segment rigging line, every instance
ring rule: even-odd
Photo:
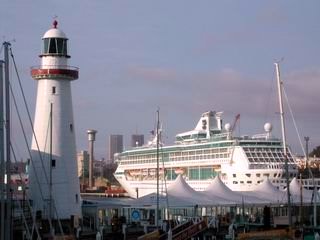
[[[27,146],[28,151],[30,159],[30,161],[32,160],[32,156],[29,145],[27,139],[26,135],[22,122],[21,116],[18,109],[15,96],[13,92],[11,84],[9,84],[10,89],[11,93],[11,94],[13,101],[17,114],[22,131],[24,137],[25,143]],[[37,182],[39,185],[41,195],[43,196],[40,185],[38,177],[35,171],[35,174]],[[33,167],[34,169],[34,165],[32,165]]]
[[[298,136],[299,142],[304,154],[305,157],[306,155],[306,153],[302,143],[300,134],[295,120],[292,109],[289,102],[284,86],[283,85],[283,90],[285,98],[287,102],[288,107],[290,112],[291,118],[292,118],[295,129]]]
[[[14,105],[16,110],[19,121],[23,134],[25,142],[27,146],[28,151],[30,159],[30,161],[33,161],[31,152],[27,139],[23,124],[22,123],[21,115],[20,114],[17,104],[15,96],[13,92],[11,84],[9,82],[9,86]],[[42,201],[45,201],[41,186],[39,180],[36,169],[35,168],[34,164],[31,164],[34,171],[37,184],[39,188],[40,194]],[[49,223],[49,224],[52,230],[52,223],[50,218]]]
[[[30,240],[31,238],[30,230],[29,230],[27,222],[25,217],[24,208],[22,208],[20,200],[19,202],[18,200],[19,208],[23,210],[22,211],[23,220],[25,224],[25,228],[27,229],[27,234],[29,237]],[[32,218],[33,222],[33,224],[36,220],[36,218],[34,212],[32,211],[32,207],[30,203],[30,201],[25,201],[27,200],[23,199],[26,203],[27,202],[29,210],[31,213]],[[25,195],[27,196],[28,195],[26,191],[25,192],[26,186],[26,185],[24,181],[23,180],[21,173],[19,171],[19,176],[24,190],[23,190]],[[10,146],[13,157],[15,161],[15,163],[18,163],[14,149],[11,141]],[[37,224],[36,226],[36,232],[38,237],[41,237],[39,231]]]
[[[21,93],[23,97],[23,101],[26,109],[30,125],[31,125],[32,133],[37,146],[37,148],[39,155],[42,167],[44,170],[43,160],[41,155],[40,150],[39,144],[35,133],[31,118],[31,115],[29,109],[24,92],[22,86],[20,77],[18,71],[15,59],[14,60],[14,56],[12,52],[12,48],[10,46],[10,53],[13,63],[15,71],[17,76],[20,89]],[[55,213],[57,217],[60,230],[61,234],[64,239],[64,235],[60,219],[58,215],[58,212],[56,207],[54,203],[54,207]],[[44,175],[47,183],[49,182],[48,177],[46,171],[44,171]],[[39,180],[35,169],[33,165],[32,163],[35,173],[37,182],[39,185]],[[28,149],[30,156],[30,161],[32,161],[31,152],[29,146]],[[26,136],[24,130],[23,130],[26,143],[27,143],[26,138]],[[13,96],[13,92],[11,87],[10,85],[11,93]],[[19,119],[21,126],[23,126],[21,123],[21,118]],[[15,101],[16,109],[18,109],[17,106],[16,102]],[[41,193],[41,196],[44,201],[42,193]],[[51,225],[51,220],[49,222]],[[40,190],[41,191],[41,187]]]
[[[17,68],[14,56],[12,50],[12,48],[10,48],[10,52],[13,62],[13,63],[17,77],[21,93],[23,98],[24,104],[26,109],[29,122],[31,126],[32,131],[37,148],[40,159],[41,165],[44,172],[44,175],[47,183],[49,184],[49,182],[47,174],[45,170],[45,169],[41,153],[40,154],[40,149],[37,138],[35,133],[33,124],[32,123],[31,116],[24,92],[22,86],[21,81]]]
[[[13,103],[15,107],[19,121],[22,131],[25,142],[26,143],[30,159],[30,161],[34,161],[33,160],[30,148],[26,135],[23,124],[22,125],[22,120],[17,103],[15,96],[13,92],[11,84],[9,84],[11,94],[13,101]],[[34,172],[35,174],[36,181],[40,192],[41,199],[44,201],[45,201],[41,186],[40,184],[38,175],[34,165],[32,164],[31,163]],[[64,236],[64,235],[62,227],[58,213],[56,206],[53,203],[54,207],[53,205],[58,221],[58,223],[62,236]],[[42,156],[38,147],[38,150],[40,158],[42,164],[42,168],[44,168],[42,157]],[[49,222],[51,228],[52,224],[51,220],[50,219]],[[46,176],[47,183],[48,183],[48,179]],[[45,177],[46,175],[46,173],[44,170]]]
[[[49,184],[48,177],[45,170],[43,161],[39,146],[34,129],[32,122],[30,113],[26,100],[24,92],[22,87],[21,80],[19,75],[14,57],[12,51],[11,47],[10,49],[11,57],[12,57],[13,63],[18,80],[20,88],[23,98],[26,109],[31,126],[33,134],[37,147],[37,152],[39,153],[39,157],[44,173],[45,179],[47,184]],[[18,108],[14,95],[11,84],[9,84],[12,97],[13,97],[14,103],[18,116],[20,124],[22,128],[25,141],[28,148],[29,155],[30,157],[30,161],[32,161],[32,158],[30,148],[27,142],[27,140],[25,132],[23,126],[20,114],[18,110]],[[55,205],[54,203],[54,208],[56,216],[57,216],[59,228],[63,238],[64,240],[64,234],[59,216]],[[44,201],[44,197],[42,192],[41,187],[37,173],[37,172],[33,164],[31,164],[35,173],[37,183],[40,190],[42,200]],[[52,227],[52,223],[50,218],[49,222],[51,229]]]
[[[291,117],[293,120],[294,126],[298,136],[299,142],[303,152],[304,156],[306,156],[306,160],[307,158],[307,154],[305,148],[303,147],[303,143],[302,143],[300,134],[294,117],[293,114],[293,112],[288,99],[284,86],[283,85],[283,90],[286,101],[287,101],[287,105],[288,105]],[[308,171],[312,178],[314,179],[314,176],[311,170],[310,165],[308,165]],[[318,192],[317,195],[319,195]],[[301,182],[300,184],[302,184]],[[313,183],[314,185],[314,182]],[[313,194],[314,196],[314,193]]]
[[[26,100],[24,92],[22,86],[16,63],[12,52],[12,51],[11,47],[10,50],[11,56],[15,70],[18,80],[20,88],[23,98],[28,115],[32,130],[36,143],[42,168],[44,171],[44,175],[47,183],[49,183],[48,177],[44,167],[43,161],[38,142],[36,138],[36,137],[30,115],[29,109]],[[10,90],[12,98],[14,102],[14,105],[16,109],[20,124],[27,147],[31,162],[33,161],[29,145],[27,139],[26,135],[19,111],[16,99],[14,94],[12,88],[11,84],[9,83]],[[36,180],[38,186],[40,191],[40,195],[43,201],[44,201],[44,197],[41,186],[39,182],[39,178],[36,170],[34,165],[32,164],[31,164],[35,174]],[[64,235],[62,227],[56,206],[55,207],[55,203],[54,206],[55,213],[57,217],[60,230],[60,231],[63,237]],[[52,228],[52,223],[50,218],[49,222],[51,230]]]
[[[28,116],[31,127],[33,134],[35,142],[36,142],[37,150],[41,164],[42,169],[45,177],[46,183],[49,184],[47,173],[44,166],[43,160],[38,142],[36,136],[32,122],[31,117],[22,86],[20,77],[17,68],[14,56],[12,50],[12,48],[10,48],[11,57],[12,59],[15,70],[20,88],[23,98],[25,106]],[[54,205],[54,211],[57,217],[60,230],[61,233],[64,239],[64,234],[58,213],[55,204]],[[37,175],[36,170],[33,164],[32,165],[33,169],[35,173],[37,184],[38,182],[38,187],[40,188],[41,196],[41,197],[44,202],[44,197],[42,193],[41,186],[39,182],[39,179]],[[13,91],[11,86],[10,84],[10,88],[12,96],[14,96]],[[52,229],[52,223],[50,218],[49,223],[50,225],[50,229]],[[18,114],[18,108],[15,100],[15,106]],[[32,162],[31,152],[29,152],[30,156],[30,161]],[[25,130],[24,129],[22,124],[20,121],[20,125],[22,126],[23,131]],[[28,149],[29,150],[30,148],[27,143]],[[28,142],[25,139],[26,143]]]

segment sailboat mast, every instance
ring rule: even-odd
[[[12,217],[11,208],[12,204],[11,181],[11,175],[10,168],[11,170],[10,147],[10,106],[9,83],[9,46],[12,45],[8,42],[3,42],[4,52],[4,61],[0,60],[0,85],[1,83],[0,92],[0,106],[0,125],[1,123],[0,132],[0,159],[1,157],[0,164],[0,188],[1,192],[0,196],[1,204],[1,217],[0,236],[0,240],[10,240],[12,236]],[[2,77],[4,72],[4,78]]]
[[[156,213],[155,215],[156,219],[155,223],[157,228],[159,227],[159,209],[159,145],[160,141],[159,136],[159,130],[160,126],[159,117],[159,110],[157,110],[157,127],[156,131],[157,141],[157,169],[156,173],[157,183],[157,204]]]
[[[275,63],[276,69],[277,82],[278,90],[279,103],[280,113],[281,124],[282,136],[283,148],[285,164],[285,173],[286,179],[287,197],[288,213],[288,217],[289,227],[293,226],[292,225],[291,210],[291,205],[289,183],[289,170],[287,153],[286,142],[285,128],[284,113],[283,109],[282,90],[282,86],[283,82],[280,79],[280,74],[279,63]]]
[[[4,240],[4,235],[5,227],[4,223],[5,215],[4,217],[5,207],[5,195],[4,197],[5,191],[4,193],[5,186],[4,181],[5,171],[4,150],[4,108],[3,103],[4,105],[3,92],[3,69],[4,61],[0,60],[0,203],[1,205],[0,209],[1,213],[1,217],[0,222],[1,222],[0,233],[0,240]]]

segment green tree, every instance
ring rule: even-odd
[[[318,146],[312,150],[309,155],[310,157],[317,156],[315,157],[320,157],[320,146]]]

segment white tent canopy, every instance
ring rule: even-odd
[[[296,178],[293,178],[289,186],[292,202],[297,203],[301,201],[301,193],[302,195],[304,204],[305,203],[311,203],[313,198],[313,192],[312,190],[308,190],[302,187],[302,185],[298,182]]]
[[[162,208],[180,208],[193,207],[194,203],[182,198],[169,195],[161,194],[159,194],[159,206]],[[157,194],[155,193],[151,193],[149,194],[144,196],[137,199],[133,199],[127,203],[132,207],[153,207],[157,206]]]
[[[266,179],[251,191],[243,192],[233,191],[226,186],[221,180],[219,176],[215,177],[211,184],[207,187],[205,191],[196,191],[191,187],[188,184],[180,174],[174,182],[169,185],[166,195],[162,194],[159,194],[159,205],[162,207],[171,207],[178,208],[182,207],[207,206],[221,206],[245,204],[287,204],[287,194],[286,190],[280,190],[272,184],[268,178]],[[157,205],[157,198],[156,193],[152,193],[143,197],[133,200],[129,204],[132,206],[148,206],[153,207]],[[301,199],[301,186],[295,177],[290,184],[291,203],[300,203]],[[310,204],[313,199],[313,191],[302,188],[303,204]]]
[[[280,190],[276,187],[270,182],[269,178],[266,178],[263,182],[256,186],[253,191],[247,192],[244,193],[251,196],[254,196],[264,200],[267,203],[286,203],[287,201],[287,196],[285,192]]]
[[[188,185],[181,175],[178,175],[178,176],[174,182],[169,185],[167,191],[168,195],[169,195],[185,199],[195,204],[196,205],[202,206],[213,205],[213,202],[208,199],[203,193],[195,191],[193,188]]]
[[[246,195],[241,192],[237,192],[233,191],[226,186],[221,180],[219,176],[216,176],[212,183],[208,186],[204,192],[205,195],[209,196],[210,199],[221,198],[219,199],[224,199],[225,204],[234,204],[253,203],[264,203],[264,201],[254,196],[250,196]]]

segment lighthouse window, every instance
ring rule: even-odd
[[[44,46],[43,53],[48,53],[49,40],[51,40],[47,38],[45,39],[44,40]]]
[[[56,87],[54,85],[52,88],[52,94],[56,94]]]
[[[57,39],[53,38],[51,40],[50,38],[49,49],[49,53],[57,53],[57,49],[56,42],[55,40]]]
[[[44,46],[43,53],[45,54],[49,53],[58,54],[62,54],[66,55],[67,53],[67,39],[59,38],[45,38],[44,41]]]
[[[62,54],[67,54],[67,41],[66,39],[58,38],[55,40],[57,41],[57,45],[58,51],[57,53]]]

